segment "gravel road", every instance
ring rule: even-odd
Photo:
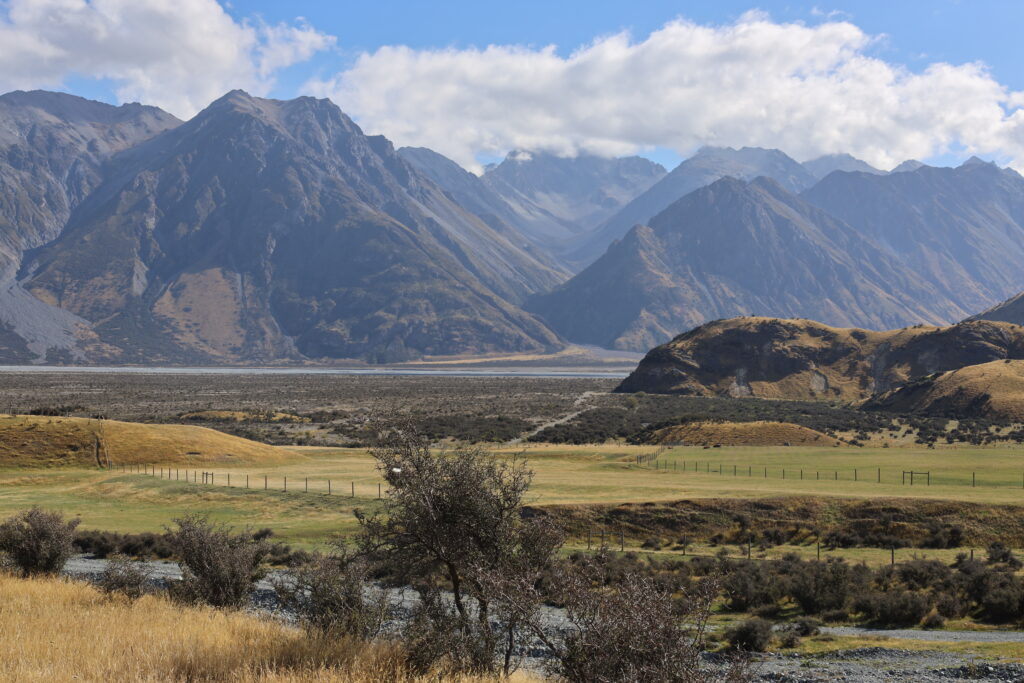
[[[1024,665],[998,662],[971,655],[932,651],[904,650],[879,646],[837,651],[817,656],[774,654],[759,655],[754,665],[755,680],[785,683],[809,683],[822,682],[867,683],[905,681],[925,683],[946,683],[953,680],[966,680],[990,683],[1024,682]],[[994,642],[1024,642],[1024,631],[930,631],[911,629],[874,629],[854,627],[823,627],[822,634],[828,636],[859,636],[935,642],[987,643]],[[278,570],[259,583],[253,597],[253,610],[287,618],[277,607],[271,581],[286,574]],[[96,578],[106,565],[106,560],[77,555],[66,564],[65,571],[69,576],[86,579]],[[154,580],[159,582],[181,578],[177,563],[162,561],[146,562]],[[417,600],[413,591],[399,591],[393,594],[397,611],[408,613]],[[524,664],[528,669],[541,670],[543,662],[539,649],[526,652]],[[546,617],[556,626],[566,624],[560,610],[548,607]],[[706,657],[713,670],[717,665],[717,655],[710,654]]]

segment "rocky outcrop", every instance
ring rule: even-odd
[[[998,322],[969,322],[947,327],[918,326],[882,332],[852,328],[837,328],[806,320],[748,317],[710,322],[650,351],[634,372],[623,381],[616,391],[709,396],[746,396],[766,398],[859,401],[922,377],[997,360],[1024,359],[1024,327]]]

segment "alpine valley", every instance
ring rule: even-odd
[[[435,356],[554,353],[572,343],[643,352],[709,321],[743,315],[812,318],[830,326],[882,330],[920,324],[945,326],[973,316],[1010,323],[1024,323],[1024,269],[1024,177],[974,158],[956,168],[936,168],[909,161],[887,173],[842,153],[800,163],[776,149],[703,148],[671,171],[642,158],[561,157],[542,150],[516,150],[478,176],[428,148],[396,148],[383,136],[367,135],[335,105],[324,99],[268,100],[232,90],[185,123],[154,107],[132,104],[117,107],[61,93],[17,91],[0,96],[0,363],[149,364],[328,363],[346,360],[387,363]]]

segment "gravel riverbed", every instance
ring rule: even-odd
[[[926,650],[908,650],[884,646],[884,639],[878,646],[841,650],[814,656],[776,653],[759,654],[753,665],[756,680],[783,683],[841,682],[848,683],[873,683],[881,681],[909,681],[925,683],[944,683],[957,680],[991,683],[1024,682],[1024,665],[988,660],[981,656]],[[874,629],[854,627],[823,627],[822,634],[828,636],[853,636],[950,643],[1024,642],[1024,631],[929,631],[913,629]],[[276,571],[258,584],[253,596],[253,611],[285,619],[291,618],[278,608],[273,589],[273,580],[286,576],[286,572]],[[106,560],[77,555],[66,564],[65,574],[87,580],[96,578],[106,566]],[[154,561],[146,564],[155,583],[181,578],[181,573],[175,562]],[[413,591],[397,591],[393,595],[399,619],[411,609],[417,599]],[[543,667],[542,651],[531,649],[524,653],[524,667],[537,671]],[[545,617],[557,626],[566,624],[559,609],[548,608]],[[709,654],[706,658],[712,670],[719,666],[717,655]]]

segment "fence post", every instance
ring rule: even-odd
[[[975,487],[976,485],[976,473],[974,472],[972,472],[972,487]]]
[[[248,490],[249,486],[249,476],[250,475],[246,474],[246,487]]]
[[[878,468],[877,477],[877,482],[880,483],[880,468]]]
[[[381,499],[381,485],[382,484],[378,483],[378,499]]]
[[[308,493],[308,477],[305,478],[305,483],[304,492]]]
[[[265,480],[265,490],[269,489],[268,488],[268,478],[266,474],[264,478]]]
[[[331,495],[331,480],[329,479],[327,480],[328,488],[328,495]]]
[[[227,484],[225,484],[229,487],[231,486],[230,473],[229,473],[225,476],[227,476]]]
[[[283,488],[284,492],[287,492],[287,478],[285,475],[284,480]]]
[[[355,498],[354,485],[354,480],[351,484],[351,497]]]

